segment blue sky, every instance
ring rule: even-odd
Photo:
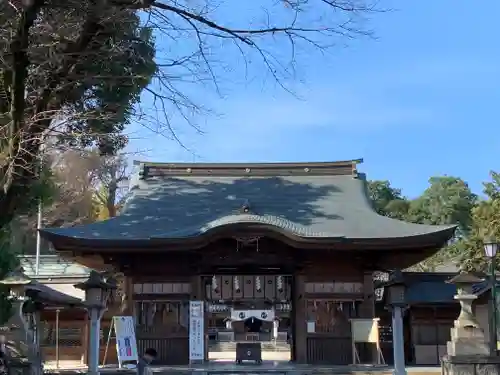
[[[430,176],[447,174],[461,176],[478,193],[490,170],[500,170],[500,51],[498,17],[500,13],[500,0],[482,0],[480,6],[471,2],[446,0],[386,1],[380,3],[393,11],[372,15],[368,26],[375,31],[376,39],[364,38],[348,41],[337,41],[338,46],[331,49],[324,56],[310,48],[304,48],[299,52],[296,78],[284,80],[296,95],[292,95],[277,86],[263,65],[253,56],[249,73],[246,77],[243,65],[227,47],[212,50],[218,54],[219,96],[210,85],[191,86],[186,89],[198,103],[210,108],[213,112],[200,114],[195,119],[205,134],[198,134],[174,115],[172,123],[187,150],[165,136],[146,130],[140,122],[128,128],[132,138],[129,148],[144,153],[134,158],[165,162],[328,161],[363,158],[365,162],[358,168],[372,179],[386,179],[409,196],[416,196],[425,189]],[[220,21],[237,23],[239,17],[246,18],[249,10],[228,6],[216,15]],[[160,35],[157,39],[159,60],[176,53],[169,41]],[[287,51],[280,41],[270,45],[279,56]],[[144,95],[142,106],[152,108],[151,97]]]

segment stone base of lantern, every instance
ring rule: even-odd
[[[472,356],[476,355],[487,356],[489,355],[489,348],[485,340],[484,333],[480,328],[472,327],[455,327],[451,329],[451,340],[447,344],[447,354],[452,357],[463,356]]]
[[[442,375],[500,375],[500,357],[496,356],[480,355],[470,355],[450,356],[448,355],[443,357],[441,361],[442,367]]]

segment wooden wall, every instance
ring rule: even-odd
[[[351,318],[374,318],[373,291],[373,283],[371,273],[366,274],[347,259],[343,260],[336,258],[324,259],[313,262],[295,277],[296,331],[295,344],[298,363],[347,365],[353,363],[353,357],[351,341]],[[371,349],[360,346],[358,349],[363,361],[372,362]]]
[[[454,305],[442,304],[444,305],[424,306],[412,306],[409,311],[409,332],[406,333],[412,336],[409,341],[413,343],[413,353],[410,353],[411,357],[407,358],[415,365],[435,365],[440,363],[440,358],[446,354],[446,345],[450,338],[450,331],[453,326],[453,322],[457,317],[459,312],[459,308],[458,304]]]
[[[459,307],[458,303],[441,303],[443,304],[412,305],[406,310],[403,318],[405,345],[405,359],[407,365],[433,366],[440,364],[440,360],[446,351],[446,344],[450,338],[450,331],[459,313]],[[382,336],[382,348],[385,360],[389,366],[393,364],[392,330],[391,314],[382,304],[378,306],[377,316],[380,317],[383,329]]]
[[[132,286],[132,295],[130,299],[132,314],[136,320],[136,330],[138,349],[140,353],[151,347],[158,351],[157,363],[162,364],[180,365],[189,363],[188,333],[189,301],[199,289],[196,280],[192,280],[191,276],[187,274],[177,276],[170,274],[160,277],[155,274],[145,276],[129,276],[128,281]]]
[[[339,365],[352,363],[350,318],[374,318],[373,282],[371,272],[364,272],[363,260],[354,257],[353,253],[338,253],[322,250],[292,248],[278,241],[266,239],[260,242],[260,248],[236,248],[234,239],[227,239],[203,249],[175,253],[167,252],[159,254],[122,254],[115,257],[125,275],[126,285],[121,314],[131,314],[136,317],[138,346],[140,351],[151,346],[159,351],[159,362],[167,364],[188,364],[188,329],[187,325],[189,301],[201,299],[273,298],[277,301],[291,302],[292,348],[292,358],[299,363],[326,363]],[[234,278],[218,270],[233,266],[232,274],[241,274],[241,289],[236,293],[234,286]],[[215,290],[206,284],[206,278],[213,274],[220,275],[218,281],[222,287]],[[276,275],[290,275],[290,283],[286,283],[282,291],[277,289]],[[360,347],[360,354],[366,361],[370,362],[370,351]],[[83,319],[79,328],[82,337],[79,342],[80,347],[85,340]],[[264,285],[262,289],[256,291],[256,274]],[[307,330],[307,321],[314,322],[315,331]],[[76,350],[68,348],[65,355],[75,357]],[[108,362],[113,362],[114,349],[108,352]],[[102,321],[103,329],[109,322],[111,313]],[[68,324],[78,324],[68,319]]]

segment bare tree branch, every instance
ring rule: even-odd
[[[70,146],[93,146],[98,141],[104,154],[109,140],[111,152],[127,143],[123,132],[131,118],[156,133],[183,144],[178,132],[179,123],[191,125],[197,132],[203,132],[195,120],[197,115],[209,110],[189,94],[200,85],[213,87],[220,96],[226,72],[241,65],[225,50],[235,50],[247,69],[252,61],[260,61],[275,81],[286,90],[290,90],[285,82],[294,75],[300,49],[303,45],[321,52],[335,45],[339,40],[372,35],[362,25],[365,16],[381,10],[370,0],[294,0],[268,1],[261,20],[245,13],[223,18],[219,15],[219,5],[210,0],[191,1],[180,0],[11,0],[0,3],[0,72],[0,181],[3,189],[0,195],[0,229],[25,208],[24,199],[38,180],[39,153],[48,133],[57,133]],[[151,109],[142,104],[124,109],[121,101],[102,106],[98,91],[104,86],[116,93],[147,85],[152,74],[153,81],[144,92],[151,100]],[[155,67],[146,65],[144,74],[133,74],[127,66],[144,63],[144,59],[153,59],[154,48],[142,34],[152,30],[166,41],[167,51],[157,51]],[[117,56],[123,60],[121,73],[106,64]],[[103,203],[117,200],[109,190],[99,198]],[[128,30],[126,43],[115,36],[118,29]],[[134,24],[138,12],[146,16],[143,26]],[[139,93],[134,93],[133,101],[139,103]],[[285,49],[278,54],[274,47],[279,46]],[[117,177],[120,171],[107,168]]]

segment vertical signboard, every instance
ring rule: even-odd
[[[190,301],[189,316],[190,316],[189,325],[189,358],[190,362],[197,361],[204,361],[205,351],[204,344],[205,346],[204,331],[204,305],[203,301]]]
[[[113,324],[115,332],[116,341],[116,345],[119,367],[121,368],[123,362],[132,361],[138,361],[138,355],[135,332],[133,317],[129,316],[113,316]]]

